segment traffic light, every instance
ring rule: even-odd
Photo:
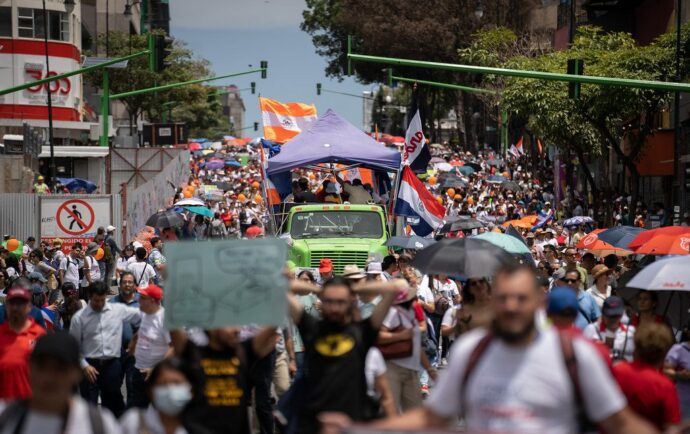
[[[259,125],[259,123],[258,122],[254,122],[253,125],[254,131],[258,131]]]
[[[322,85],[321,83],[317,83],[316,85],[316,89],[317,95],[321,95]]]
[[[256,84],[255,82],[251,82],[250,84],[251,94],[255,94],[256,90]]]
[[[584,75],[584,61],[581,59],[569,59],[567,66],[567,73],[574,75]],[[576,99],[580,97],[581,91],[581,83],[569,82],[569,98]]]
[[[260,61],[261,74],[261,78],[264,79],[268,78],[267,77],[267,67],[268,65],[267,61],[262,61],[264,60]]]
[[[684,163],[683,167],[684,173],[684,187],[686,192],[690,192],[690,163]]]
[[[162,35],[156,35],[154,41],[154,57],[155,55],[154,72],[161,72],[170,65],[170,62],[167,60],[172,52],[173,39],[169,37]]]

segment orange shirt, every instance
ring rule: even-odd
[[[16,333],[10,329],[7,321],[0,325],[0,399],[19,399],[28,398],[31,394],[31,390],[28,378],[28,359],[37,339],[41,336],[46,333],[45,329],[36,323],[33,319],[29,318],[31,325],[26,329],[20,333]]]

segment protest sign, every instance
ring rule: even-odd
[[[232,240],[170,243],[165,246],[168,275],[165,287],[165,326],[170,329],[189,327],[212,328],[234,325],[256,324],[281,326],[285,324],[287,282],[282,273],[286,261],[287,247],[283,241],[276,239],[259,239],[255,240]]]

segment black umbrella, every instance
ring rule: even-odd
[[[393,236],[387,241],[385,245],[389,247],[398,247],[406,249],[420,250],[436,242],[434,239],[424,238],[417,236]]]
[[[439,232],[440,233],[456,232],[461,230],[466,231],[485,227],[485,224],[476,219],[471,218],[467,217],[463,217],[456,220],[445,223]]]
[[[224,191],[232,190],[233,189],[233,185],[229,182],[224,181],[216,184],[217,188]]]
[[[466,182],[458,178],[447,178],[440,183],[441,187],[444,189],[450,188],[459,189],[465,188],[468,184]]]
[[[465,163],[465,167],[466,166],[472,167],[476,172],[478,172],[482,171],[482,168],[480,164],[476,163]]]
[[[518,183],[514,181],[504,181],[500,186],[501,190],[516,192],[518,192],[522,190],[522,189]]]
[[[492,277],[498,268],[515,263],[514,257],[504,250],[486,241],[472,238],[461,238],[459,239],[445,239],[418,252],[411,265],[423,272],[429,274],[440,274],[459,275],[469,278],[485,278]]]
[[[182,216],[173,210],[171,208],[170,210],[162,211],[156,213],[149,217],[145,225],[157,228],[162,228],[180,226],[184,224],[184,220]]]
[[[501,161],[503,160],[490,159],[492,160],[488,160],[487,163],[490,166],[499,166],[504,163]]]

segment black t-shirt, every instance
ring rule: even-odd
[[[217,434],[250,434],[248,415],[247,410],[249,391],[248,383],[250,368],[256,360],[250,340],[240,344],[238,348],[230,348],[220,351],[214,350],[207,346],[201,347],[189,342],[183,356],[195,373],[194,390],[195,399],[185,414],[186,426],[197,426],[199,431]]]
[[[298,328],[304,343],[308,375],[306,379],[306,395],[299,416],[299,433],[314,433],[319,431],[317,419],[318,413],[325,411],[335,411],[344,412],[354,420],[363,420],[367,418],[367,392],[365,376],[365,361],[368,350],[376,342],[378,331],[373,328],[369,319],[341,326],[325,320],[318,320],[308,314],[304,314]]]
[[[297,203],[314,203],[318,202],[316,195],[314,194],[310,191],[303,191],[298,193],[294,194],[294,202]]]

